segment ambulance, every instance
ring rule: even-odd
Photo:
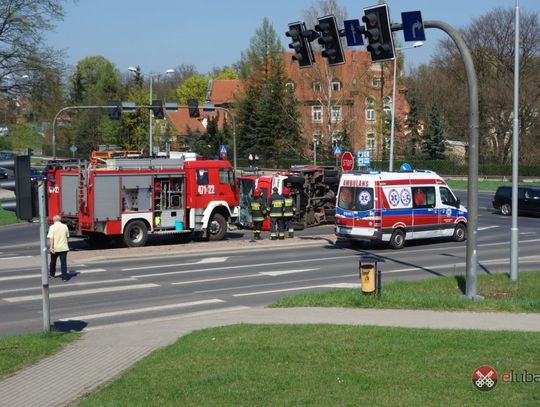
[[[434,172],[428,170],[402,171],[401,172],[353,171],[341,175],[337,199],[335,221],[335,233],[338,237],[352,240],[387,241],[392,249],[402,249],[406,240],[442,237],[448,237],[459,243],[467,238],[467,210],[441,177]]]

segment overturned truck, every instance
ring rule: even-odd
[[[296,213],[293,225],[296,230],[323,224],[334,224],[336,193],[339,185],[340,173],[338,167],[314,166],[305,166],[293,166],[290,170],[269,175],[263,175],[256,173],[239,176],[240,192],[240,211],[239,222],[241,226],[250,228],[251,224],[251,217],[249,211],[249,205],[253,190],[259,187],[263,199],[267,201],[272,192],[272,187],[277,187],[280,194],[286,186],[290,189],[290,195],[295,201]],[[269,220],[267,219],[263,225],[263,230],[269,230]]]

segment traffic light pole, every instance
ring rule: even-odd
[[[483,299],[477,293],[477,266],[478,262],[477,249],[478,205],[478,164],[479,148],[478,144],[479,140],[479,113],[478,88],[477,79],[471,54],[460,33],[454,29],[447,23],[439,21],[424,21],[424,28],[437,28],[447,33],[452,39],[457,46],[463,60],[468,83],[469,103],[469,143],[468,195],[468,223],[466,263],[466,291],[465,296],[467,299],[474,300]],[[397,31],[402,30],[402,24],[391,24],[392,31]]]
[[[38,190],[39,202],[40,235],[40,249],[41,253],[40,257],[41,263],[41,271],[43,306],[43,328],[45,332],[50,332],[50,316],[49,293],[49,279],[47,263],[48,253],[46,240],[47,220],[45,210],[46,206],[45,185],[45,181],[40,181]]]

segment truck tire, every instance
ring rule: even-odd
[[[129,247],[140,247],[144,246],[147,240],[148,234],[148,229],[146,225],[143,221],[139,220],[135,220],[128,223],[124,229],[123,238],[124,244]]]
[[[511,206],[510,204],[506,203],[501,206],[500,210],[502,214],[502,215],[506,216],[510,216],[512,211]]]
[[[325,176],[324,179],[324,183],[327,184],[337,184],[339,182],[339,178],[336,176]]]
[[[208,225],[207,233],[209,241],[215,241],[222,240],[225,236],[228,227],[226,219],[220,213],[214,213]]]
[[[461,242],[465,240],[467,236],[467,230],[465,224],[461,223],[458,223],[455,227],[455,228],[452,239],[456,242]]]
[[[405,239],[405,234],[403,230],[401,229],[396,229],[393,233],[390,239],[389,244],[389,245],[392,249],[397,250],[401,249],[404,247]]]
[[[325,178],[330,177],[337,177],[339,173],[340,172],[336,169],[325,169],[324,172],[324,176]]]
[[[289,176],[287,179],[288,182],[292,184],[302,184],[302,186],[305,182],[305,177],[301,176]]]

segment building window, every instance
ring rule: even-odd
[[[383,86],[384,81],[382,77],[373,77],[372,80],[372,86],[376,88],[379,88]]]
[[[367,133],[366,142],[366,149],[372,151],[372,152],[375,151],[375,133],[371,132],[369,133]]]
[[[383,105],[384,119],[390,121],[391,119],[391,99],[389,96],[385,96],[383,99]]]
[[[375,119],[375,107],[374,109],[375,102],[373,98],[367,98],[366,103],[366,111],[365,109],[366,116],[366,120],[369,121],[374,121]]]
[[[340,91],[341,89],[341,83],[338,81],[332,81],[331,84],[332,91]]]
[[[331,119],[332,123],[342,122],[342,111],[341,106],[332,106],[331,109]]]
[[[313,84],[313,88],[314,92],[322,92],[322,84],[319,82],[314,82]]]
[[[291,93],[294,92],[295,88],[295,86],[294,82],[287,82],[285,85],[286,89]]]
[[[320,106],[312,106],[312,121],[315,123],[322,123],[323,118],[322,107]]]

